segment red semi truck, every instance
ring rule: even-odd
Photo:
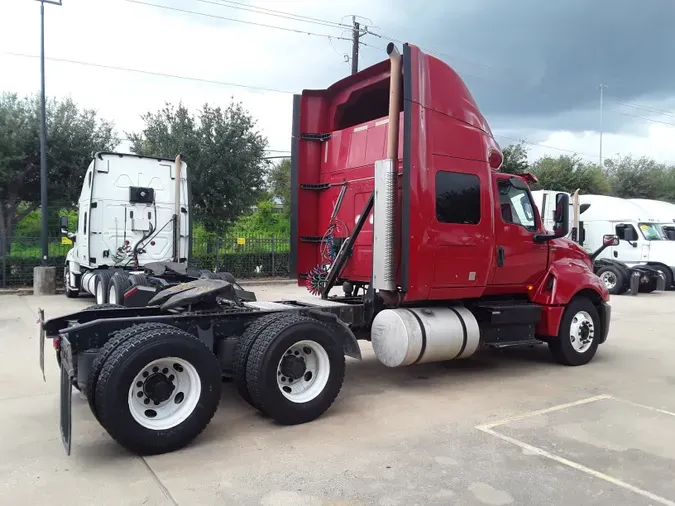
[[[71,444],[71,389],[74,385],[85,393],[93,413],[113,438],[132,451],[145,454],[168,452],[186,445],[206,427],[218,406],[221,377],[231,377],[242,397],[254,407],[282,424],[306,423],[322,415],[336,399],[345,375],[345,355],[361,359],[358,340],[371,340],[377,359],[388,367],[467,358],[482,349],[547,343],[557,361],[570,366],[588,363],[607,337],[611,313],[607,288],[594,273],[590,255],[567,238],[569,195],[557,194],[554,233],[545,231],[527,185],[535,178],[499,173],[502,155],[487,124],[462,80],[448,65],[408,43],[402,54],[390,43],[387,59],[324,90],[306,91],[294,98],[292,153],[292,261],[299,282],[322,296],[273,301],[244,297],[230,278],[197,280],[157,290],[147,305],[100,306],[46,321],[40,310],[41,366],[44,374],[44,338],[52,338],[61,369],[61,433],[68,452]],[[125,293],[125,302],[138,297],[138,285]],[[330,295],[340,283],[344,295]]]

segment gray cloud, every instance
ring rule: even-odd
[[[675,95],[675,68],[672,64],[672,56],[675,52],[675,2],[668,0],[579,0],[554,1],[532,0],[472,0],[470,8],[453,2],[432,3],[412,21],[403,14],[415,8],[407,1],[400,12],[398,27],[387,28],[413,43],[445,53],[441,58],[452,65],[465,79],[481,108],[495,126],[552,129],[592,130],[598,127],[599,83],[606,84],[606,131],[625,131],[626,124],[636,120],[615,113],[617,105],[613,100],[640,102],[664,100]],[[623,112],[645,117],[649,112],[623,108]]]

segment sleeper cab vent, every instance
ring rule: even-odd
[[[145,203],[150,204],[154,202],[154,189],[147,187],[140,187],[130,186],[130,192],[129,203]]]

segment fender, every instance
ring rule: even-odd
[[[362,356],[359,344],[354,334],[346,323],[339,319],[336,314],[312,310],[308,310],[308,315],[330,326],[336,333],[339,338],[344,350],[345,355],[358,360],[362,360]]]
[[[546,274],[533,295],[532,301],[543,306],[542,317],[536,329],[537,335],[550,336],[557,336],[565,308],[574,297],[583,296],[591,300],[597,308],[603,327],[600,341],[605,342],[609,326],[609,293],[604,283],[594,273],[589,266],[590,260],[586,261],[581,258],[564,258],[560,257],[551,262]]]

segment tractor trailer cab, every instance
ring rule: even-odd
[[[61,362],[61,431],[66,450],[70,451],[72,383],[84,390],[93,413],[113,438],[134,452],[143,454],[168,452],[186,445],[206,427],[219,404],[221,376],[230,377],[241,397],[272,420],[288,425],[311,422],[329,409],[341,389],[345,374],[345,357],[362,358],[358,340],[371,341],[377,359],[388,368],[470,357],[484,349],[547,343],[558,363],[575,366],[589,363],[608,336],[611,313],[608,290],[594,272],[588,252],[564,236],[568,234],[569,196],[557,194],[554,231],[545,230],[527,185],[535,178],[501,173],[502,154],[474,100],[459,76],[445,63],[405,43],[402,56],[393,44],[388,44],[388,59],[321,90],[308,90],[294,97],[291,178],[292,266],[299,283],[318,295],[274,301],[242,300],[231,282],[223,279],[200,279],[162,289],[143,307],[93,308],[46,321],[40,311],[41,366],[44,372],[44,338],[51,337]]]
[[[668,202],[656,200],[635,198],[637,199],[628,199],[629,201],[638,205],[651,215],[652,215],[657,222],[657,226],[660,227],[662,234],[667,240],[675,240],[675,204]]]
[[[95,296],[98,304],[108,303],[113,293],[113,302],[117,302],[125,288],[131,284],[128,278],[136,270],[139,276],[144,265],[159,262],[171,262],[188,263],[190,248],[190,196],[186,163],[179,158],[175,160],[118,153],[101,153],[95,155],[86,172],[78,205],[78,219],[76,231],[68,231],[67,219],[61,217],[60,232],[74,243],[67,255],[64,270],[65,293],[69,297],[75,297],[81,292]],[[112,276],[119,272],[115,282]]]
[[[299,283],[324,296],[339,281],[348,297],[363,291],[372,324],[370,335],[377,358],[388,366],[468,357],[483,346],[499,347],[547,340],[555,356],[566,364],[586,363],[606,337],[610,314],[607,289],[594,273],[589,254],[568,238],[569,196],[562,193],[555,196],[555,232],[545,230],[527,183],[536,181],[532,175],[515,176],[499,172],[503,157],[488,125],[465,84],[452,68],[412,45],[404,44],[402,56],[389,44],[390,62],[381,62],[324,90],[307,91],[295,98],[292,176],[294,267]]]
[[[603,234],[616,234],[620,240],[618,244],[604,250],[597,258],[602,259],[617,260],[630,267],[638,267],[647,266],[659,272],[665,280],[665,288],[669,289],[673,283],[675,268],[675,242],[667,240],[662,233],[657,220],[642,207],[628,200],[604,195],[580,195],[580,204],[586,208],[582,215],[585,234],[584,247],[591,251],[600,247]]]

